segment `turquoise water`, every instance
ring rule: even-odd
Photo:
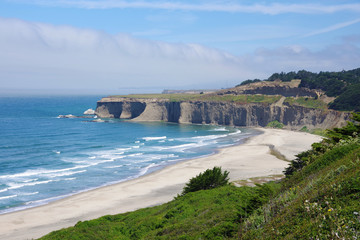
[[[137,123],[113,119],[109,119],[105,122],[92,122],[85,118],[58,118],[57,116],[66,114],[81,115],[89,108],[96,109],[96,103],[102,96],[80,97],[50,97],[0,98],[0,127],[1,131],[0,146],[0,214],[40,205],[84,191],[138,177],[182,160],[212,154],[218,148],[241,143],[246,138],[257,133],[249,129],[218,126],[162,123]]]

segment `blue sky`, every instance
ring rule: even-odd
[[[165,88],[222,88],[234,86],[244,80],[256,78],[265,79],[274,72],[306,70],[313,71],[342,71],[360,67],[360,2],[351,0],[303,1],[243,1],[239,0],[176,1],[54,0],[0,0],[0,93],[13,91],[109,93],[148,92],[160,91]]]

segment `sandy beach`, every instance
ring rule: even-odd
[[[296,154],[310,148],[311,144],[321,140],[320,136],[313,135],[306,133],[272,129],[258,129],[265,133],[250,138],[244,144],[222,149],[216,154],[209,156],[181,162],[167,167],[163,169],[136,179],[82,193],[38,207],[28,209],[21,211],[0,215],[0,239],[31,239],[40,237],[52,231],[71,226],[80,221],[88,220],[111,214],[117,214],[164,203],[170,201],[181,192],[186,182],[192,177],[209,168],[216,166],[221,166],[223,170],[229,170],[230,181],[280,174],[289,163],[276,157],[270,152],[272,148],[289,160],[294,159]]]

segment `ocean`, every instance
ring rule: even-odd
[[[216,153],[216,149],[242,143],[248,137],[258,133],[252,129],[207,125],[198,125],[155,122],[132,122],[116,119],[108,119],[104,122],[94,122],[92,118],[61,118],[57,116],[70,114],[82,117],[84,111],[90,108],[95,109],[97,100],[101,100],[101,96],[53,96],[49,97],[0,97],[0,104],[0,199],[0,214],[11,212],[41,205],[78,193],[139,177],[180,161]]]

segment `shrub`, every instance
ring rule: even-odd
[[[228,179],[229,172],[225,170],[226,171],[222,172],[221,167],[215,167],[212,169],[207,169],[205,172],[201,173],[195,177],[191,178],[184,188],[182,194],[183,196],[187,193],[202,190],[210,189],[226,185],[229,183],[229,177]]]
[[[267,127],[273,128],[277,128],[282,129],[284,126],[284,124],[279,122],[276,120],[275,121],[269,122],[267,125]]]

